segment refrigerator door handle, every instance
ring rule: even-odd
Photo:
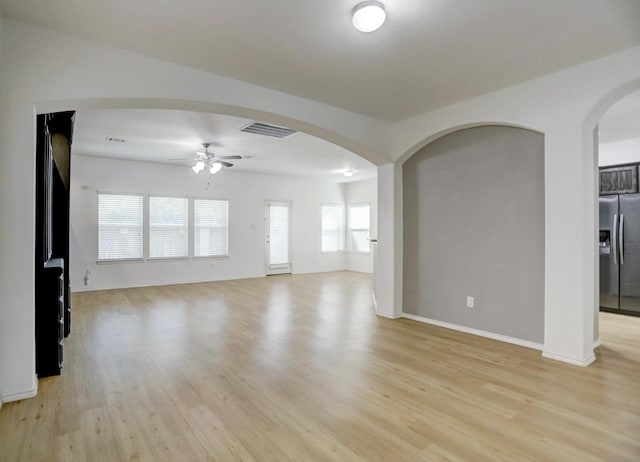
[[[614,214],[613,222],[612,243],[611,250],[613,254],[613,261],[614,265],[617,265],[617,238],[618,232],[617,228],[618,220],[618,215]]]
[[[623,265],[624,263],[624,216],[622,213],[620,216],[618,243],[620,251],[620,264]]]

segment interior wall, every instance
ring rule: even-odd
[[[294,274],[344,270],[346,266],[346,255],[341,253],[321,253],[321,203],[345,203],[345,185],[287,177],[236,172],[228,168],[214,176],[202,174],[196,175],[187,167],[73,155],[72,163],[71,216],[71,244],[70,265],[72,290],[77,291],[259,277],[265,276],[265,200],[292,201],[292,231],[291,244],[292,270]],[[119,263],[97,263],[97,191],[205,198],[225,199],[229,201],[229,257],[165,260]],[[91,274],[90,283],[86,286],[83,279],[88,269]]]
[[[0,129],[0,193],[0,252],[7,270],[0,275],[0,289],[4,298],[0,310],[0,393],[3,397],[35,392],[33,335],[34,143],[34,107],[44,102],[92,98],[155,98],[231,105],[291,118],[340,136],[376,153],[391,151],[390,163],[415,152],[432,137],[456,127],[489,122],[515,124],[545,132],[545,355],[583,366],[593,360],[594,265],[596,249],[594,238],[594,199],[592,129],[596,122],[588,119],[598,105],[615,102],[613,92],[622,92],[627,84],[640,79],[640,46],[530,81],[391,124],[290,95],[85,41],[6,19],[2,24],[2,41]],[[403,184],[394,164],[371,159],[379,166],[379,194],[378,213],[380,217],[375,282],[379,312],[396,317],[402,292],[399,260],[402,224],[395,212],[402,205],[396,190]],[[572,230],[568,233],[558,233],[558,229]]]
[[[267,122],[279,124],[296,121],[295,127],[341,145],[378,163],[374,156],[385,149],[388,125],[375,119],[298,97],[205,72],[97,44],[12,20],[4,20],[1,29],[3,53],[0,68],[1,81],[0,172],[0,253],[7,271],[0,272],[0,292],[4,293],[0,311],[0,396],[16,399],[36,393],[34,335],[34,186],[35,109],[45,107],[49,110],[68,110],[76,108],[77,101],[100,99],[120,99],[137,98],[146,101],[176,101],[217,107],[246,108],[242,115],[247,117],[271,115]],[[69,101],[64,104],[51,104],[57,101]]]
[[[593,142],[593,129],[608,107],[619,99],[640,88],[640,47],[635,47],[491,93],[476,97],[393,124],[390,140],[393,158],[401,162],[438,137],[459,129],[488,124],[504,124],[532,129],[545,134],[545,328],[543,356],[585,367],[593,362],[594,311],[598,309],[594,286],[597,275],[596,215],[597,193],[596,181],[597,167]],[[376,282],[390,281],[394,274],[393,269],[380,266],[375,275]],[[383,216],[391,215],[380,198],[379,209],[380,225],[384,224]],[[379,189],[391,190],[392,185],[385,186],[383,180],[392,180],[391,176],[381,178],[379,173]]]
[[[355,182],[346,183],[345,194],[345,205],[368,204],[370,205],[371,222],[370,235],[372,239],[376,237],[377,227],[377,179],[373,179]],[[369,273],[373,273],[373,248],[371,248],[371,252],[367,254],[346,251],[346,270]]]
[[[640,163],[640,137],[618,141],[599,144],[599,153],[598,162],[600,167],[615,165],[630,163]]]
[[[404,278],[403,305],[406,313],[541,344],[544,340],[544,135],[519,128],[489,126],[462,130],[445,136],[431,143],[412,156],[403,166],[404,192]],[[474,297],[474,308],[467,308],[467,296]]]

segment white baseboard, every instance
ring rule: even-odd
[[[390,319],[397,319],[403,317],[403,315],[401,314],[391,314],[383,312],[376,310],[376,315],[382,317]]]
[[[601,340],[599,337],[596,341],[595,339],[594,346],[594,348],[596,348],[600,346],[601,346]]]
[[[492,339],[525,347],[538,350],[543,350],[543,345],[538,343],[499,334],[487,331],[467,327],[428,318],[407,313],[403,313],[402,317],[416,321],[458,331]]]
[[[38,385],[38,377],[34,374],[31,388],[22,391],[18,391],[10,393],[4,393],[0,398],[0,402],[6,403],[35,397],[37,395]]]
[[[99,285],[91,286],[71,287],[71,293],[122,289],[141,288],[173,285],[194,284],[213,282],[221,282],[234,280],[253,279],[262,278],[266,276],[263,274],[252,274],[248,275],[232,276],[212,279],[212,278],[197,279],[181,280],[167,281],[160,283],[153,282],[147,283],[138,283],[122,285],[116,284]]]
[[[377,316],[384,317],[390,319],[397,319],[403,317],[403,315],[401,314],[391,314],[384,312],[378,310],[378,306],[374,291],[372,290],[371,295],[372,293],[372,297],[374,308],[375,313]]]
[[[543,351],[542,356],[546,358],[567,363],[570,364],[582,367],[586,367],[595,361],[596,357],[593,353],[585,359],[577,359],[554,353],[546,351]]]

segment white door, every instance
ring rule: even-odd
[[[267,263],[266,274],[269,275],[291,273],[290,239],[291,231],[291,203],[287,202],[267,201],[266,214],[266,255]]]

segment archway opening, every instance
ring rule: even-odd
[[[624,316],[640,316],[640,220],[640,190],[637,185],[640,161],[640,92],[637,85],[628,85],[603,100],[599,113],[598,124],[594,130],[593,153],[597,163],[598,177],[596,190],[597,214],[596,236],[598,253],[597,262],[596,306],[594,310],[594,346],[607,345],[608,335],[633,335],[632,331],[619,328],[639,321],[628,317],[625,321]]]
[[[241,108],[179,101],[135,100],[91,100],[38,105],[38,112],[75,109],[77,123],[91,120],[90,127],[76,125],[70,184],[71,207],[70,246],[72,291],[78,291],[264,276],[265,203],[275,200],[288,200],[296,206],[289,223],[296,234],[287,253],[290,272],[303,273],[349,270],[373,272],[373,259],[366,233],[376,228],[377,193],[376,166],[365,158],[379,155],[346,138],[300,121]],[[140,223],[118,223],[117,233],[130,235],[132,230],[141,234],[141,239],[111,239],[105,234],[104,244],[123,243],[128,251],[135,246],[136,255],[100,253],[100,195],[138,197],[139,201],[125,201],[120,205],[139,209]],[[206,175],[196,176],[190,167],[203,142],[211,142],[211,150],[221,156],[233,156],[236,165],[258,159],[268,151],[273,155],[249,166],[216,174],[224,188],[214,189]],[[226,202],[226,215],[219,221],[227,227],[221,252],[210,254],[204,247],[220,244],[218,239],[202,237],[221,231],[196,223],[199,207]],[[250,138],[263,136],[238,130],[254,122],[265,122],[295,130],[288,145],[283,139],[251,142]],[[342,225],[325,231],[324,205],[338,205],[342,211]],[[154,223],[152,208],[164,205],[162,217],[167,223]],[[358,226],[350,225],[351,208],[358,205]],[[343,234],[334,239],[340,246],[327,248],[332,243],[331,232]],[[122,136],[122,130],[133,124],[135,129]],[[183,219],[179,224],[171,221],[179,214]],[[291,168],[297,167],[307,169],[296,174]],[[159,124],[159,115],[169,119]],[[307,160],[294,159],[294,153]],[[179,161],[172,165],[172,157]]]

